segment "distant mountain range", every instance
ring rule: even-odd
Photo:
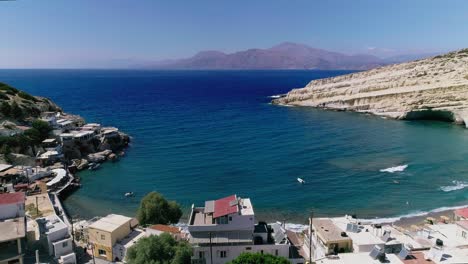
[[[393,63],[397,63],[424,57],[416,55],[401,56],[384,59],[371,55],[348,55],[310,47],[306,45],[286,42],[267,49],[251,49],[228,54],[218,51],[204,51],[197,53],[194,57],[176,60],[170,60],[146,64],[143,68],[166,69],[309,69],[332,70],[342,69],[343,70],[365,70]]]

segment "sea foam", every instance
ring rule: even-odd
[[[440,188],[441,190],[445,192],[449,192],[463,189],[467,187],[468,187],[468,182],[464,182],[453,180],[455,181],[452,181],[454,185],[448,186],[444,186]]]
[[[282,97],[282,95],[272,95],[268,97],[271,98],[275,98],[273,99],[280,98]]]
[[[380,172],[389,172],[387,173],[401,172],[405,170],[408,166],[408,164],[404,164],[406,165],[401,165],[397,166],[384,169],[381,169]]]

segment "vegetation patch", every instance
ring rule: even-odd
[[[15,95],[16,94],[20,91],[19,90],[8,85],[4,83],[1,83],[0,81],[0,90],[2,91],[6,91],[7,93]]]
[[[37,102],[38,100],[33,96],[29,94],[22,91],[19,91],[18,94],[18,96],[22,98],[30,101]]]
[[[141,201],[140,206],[137,213],[137,218],[140,224],[144,226],[152,224],[172,224],[177,223],[182,215],[182,211],[179,205],[174,201],[168,201],[160,194],[156,192],[151,192],[144,197]]]
[[[43,216],[43,213],[33,204],[28,204],[26,207],[27,214],[31,216],[31,218],[35,219]]]

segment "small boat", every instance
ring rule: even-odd
[[[305,184],[305,180],[304,180],[301,178],[297,178],[297,181],[302,184]]]
[[[134,193],[132,192],[128,192],[123,195],[126,197],[133,197],[134,195]]]
[[[95,164],[90,165],[88,169],[91,170],[97,170],[100,166],[100,164],[99,163],[95,163]]]
[[[396,184],[400,184],[400,182],[396,180],[393,180],[393,183]]]

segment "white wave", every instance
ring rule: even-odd
[[[420,211],[403,215],[395,217],[384,218],[366,219],[362,219],[362,221],[367,221],[376,224],[392,223],[398,221],[402,219],[407,218],[419,217],[431,214],[432,213],[438,213],[446,211],[450,211],[468,207],[468,205],[464,205],[462,206],[446,207],[442,207],[438,208],[428,211]]]
[[[281,95],[272,95],[268,97],[270,98],[280,98],[284,96],[285,95],[279,94]]]
[[[397,166],[384,169],[381,169],[380,172],[389,172],[387,173],[401,172],[405,170],[408,166],[408,164],[404,164],[406,165],[401,165]]]
[[[468,182],[455,181],[451,182],[455,185],[449,186],[444,186],[440,188],[441,190],[445,192],[449,192],[463,189],[467,187],[468,187]]]

